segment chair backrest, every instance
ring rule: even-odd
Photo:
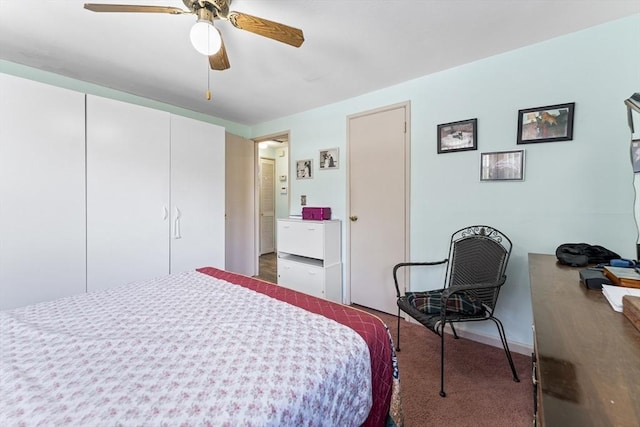
[[[450,247],[449,258],[446,280],[446,286],[486,283],[497,283],[505,273],[512,247],[510,239],[500,231],[492,227],[481,225],[475,225],[458,230],[452,236]],[[492,289],[482,289],[474,292],[482,301],[485,306],[492,311],[495,307],[500,287]]]

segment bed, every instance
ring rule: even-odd
[[[252,278],[209,267],[106,290],[33,305],[0,313],[1,340],[0,391],[0,420],[3,425],[60,425],[275,426],[369,426],[402,425],[397,363],[389,331],[380,319],[360,310],[320,299]]]

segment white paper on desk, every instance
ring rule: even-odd
[[[622,299],[624,295],[640,296],[640,288],[635,288],[623,287],[619,286],[603,285],[602,290],[605,297],[615,311],[619,312],[623,311]]]

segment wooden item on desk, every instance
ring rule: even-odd
[[[640,331],[640,297],[625,295],[623,298],[623,313],[636,328]]]
[[[640,288],[640,273],[636,272],[633,268],[620,267],[604,266],[603,270],[606,277],[608,278],[617,285],[622,286],[636,288]]]

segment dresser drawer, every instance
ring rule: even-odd
[[[277,266],[278,285],[308,294],[316,297],[325,298],[324,292],[325,282],[325,269],[321,267],[305,263],[279,258]]]
[[[277,244],[279,252],[284,252],[317,259],[324,259],[324,236],[325,232],[323,223],[315,221],[278,221],[277,230]]]

